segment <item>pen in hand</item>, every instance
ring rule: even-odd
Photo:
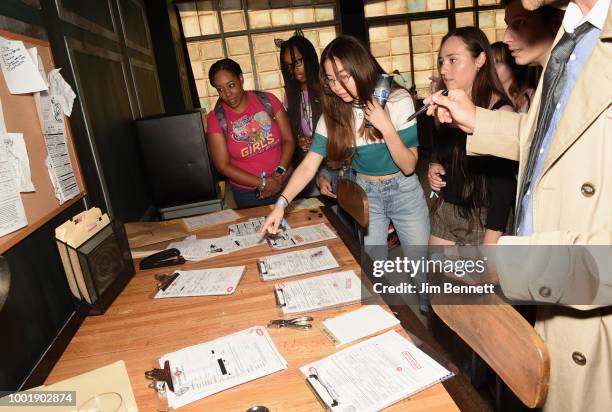
[[[410,116],[406,119],[406,123],[411,121],[423,113],[428,109],[430,105],[426,104],[416,111]],[[448,96],[449,91],[446,89],[442,91],[441,95],[446,96]]]

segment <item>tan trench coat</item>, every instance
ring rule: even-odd
[[[555,133],[540,177],[533,187],[533,213],[534,235],[527,237],[503,236],[499,243],[503,245],[612,244],[612,16],[609,9],[600,38],[579,77]],[[547,343],[551,358],[551,372],[548,395],[544,408],[547,411],[612,411],[612,307],[543,306],[538,308],[537,331]],[[466,150],[473,155],[493,155],[520,161],[519,182],[525,171],[530,145],[534,135],[541,96],[541,80],[528,114],[523,114],[477,109],[475,133],[468,137]],[[547,297],[537,296],[541,280],[517,282],[511,273],[500,273],[500,283],[506,295],[542,301]],[[603,276],[604,289],[612,287],[612,265],[600,265]],[[514,274],[519,271],[515,263]]]

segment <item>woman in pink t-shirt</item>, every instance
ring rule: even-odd
[[[295,147],[288,116],[279,100],[273,94],[243,90],[244,79],[239,64],[230,59],[223,59],[214,63],[209,70],[209,80],[219,93],[218,108],[207,115],[207,142],[216,169],[228,178],[238,209],[274,203],[283,185]]]

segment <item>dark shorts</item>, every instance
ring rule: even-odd
[[[485,227],[479,223],[486,221],[486,208],[478,208],[477,213],[480,217],[480,222],[477,220],[470,229],[469,221],[461,216],[459,207],[453,204],[440,200],[437,205],[430,215],[431,227],[431,235],[436,237],[455,242],[458,245],[480,245],[484,239]]]

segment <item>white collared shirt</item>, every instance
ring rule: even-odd
[[[610,5],[610,0],[598,0],[586,16],[584,16],[579,6],[573,1],[570,2],[567,7],[562,24],[565,31],[572,34],[578,26],[587,21],[600,30],[602,30],[605,22]]]

